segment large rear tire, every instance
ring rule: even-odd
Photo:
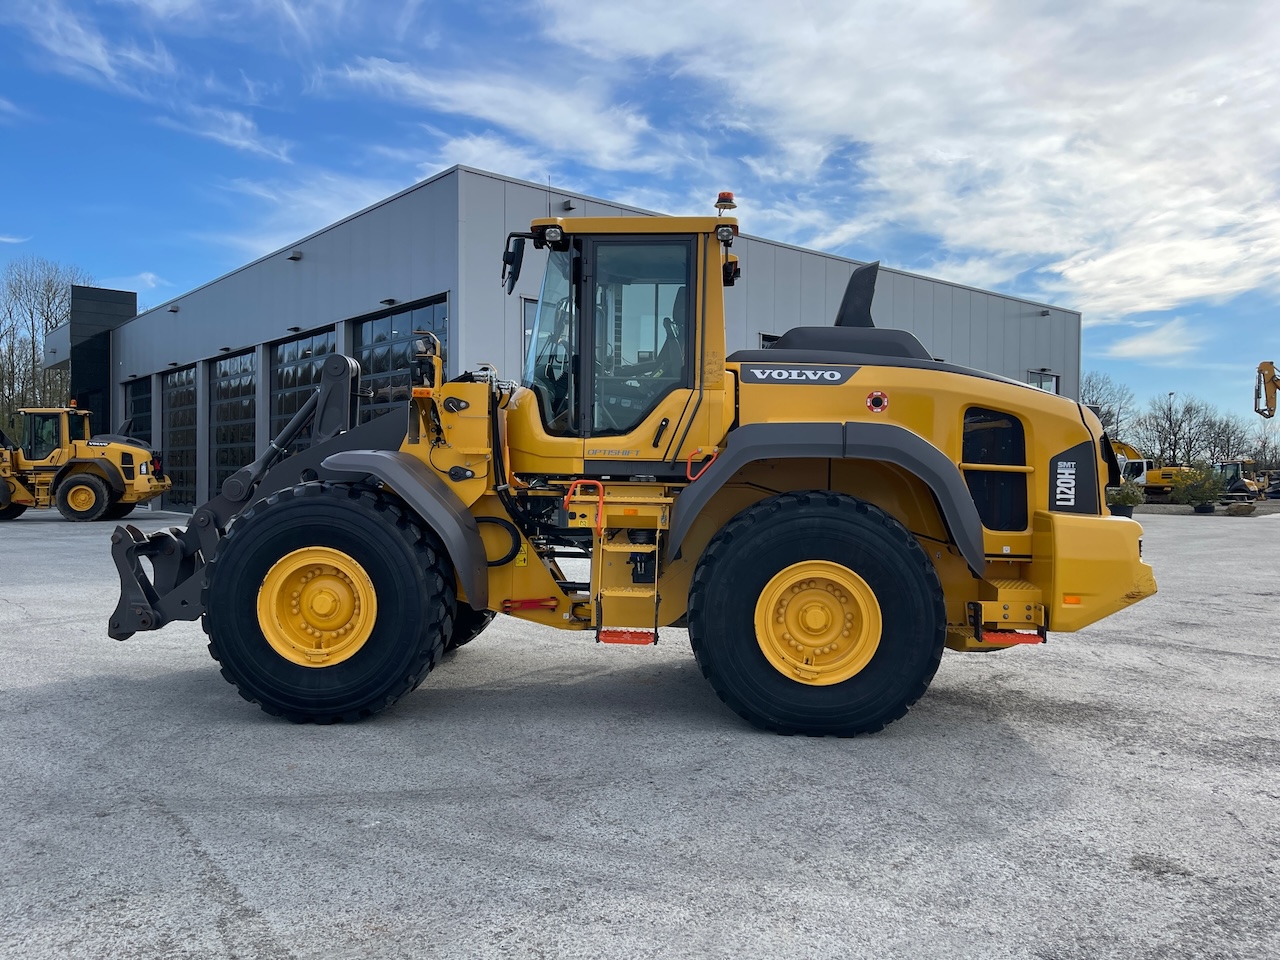
[[[846,736],[876,731],[905,714],[926,690],[939,664],[947,624],[942,588],[930,560],[906,527],[873,505],[833,491],[812,491],[774,496],[742,511],[713,538],[698,564],[691,587],[688,616],[691,644],[702,671],[723,701],[755,726],[781,733]]]
[[[223,676],[266,712],[297,722],[355,721],[382,711],[418,685],[438,662],[456,610],[453,570],[438,539],[397,503],[368,489],[308,482],[278,493],[253,507],[232,524],[207,567],[204,623],[211,655],[221,663]]]
[[[56,502],[59,512],[67,519],[73,521],[93,521],[101,518],[110,505],[110,497],[106,483],[96,475],[88,473],[76,473],[61,482],[56,490]]]
[[[483,632],[496,616],[493,611],[485,610],[476,610],[468,605],[460,602],[457,606],[457,612],[454,619],[452,632],[447,641],[445,647],[446,651],[454,649],[470,642]]]
[[[107,507],[103,515],[103,519],[108,520],[117,520],[125,518],[132,513],[137,505],[137,503],[124,503],[116,502]]]

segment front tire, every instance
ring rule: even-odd
[[[103,519],[108,520],[117,520],[122,519],[131,514],[137,505],[136,503],[124,503],[116,502],[107,507],[103,515]]]
[[[28,506],[24,504],[12,503],[0,509],[0,522],[16,519],[26,512]]]
[[[417,686],[439,660],[456,608],[453,570],[438,539],[400,505],[368,489],[308,482],[278,493],[253,507],[233,523],[208,565],[204,623],[211,655],[221,663],[223,676],[266,712],[297,722],[353,721],[381,712]]]
[[[111,503],[106,483],[96,475],[88,473],[79,473],[68,477],[57,487],[56,502],[59,511],[66,519],[79,522],[96,520],[103,516]]]
[[[742,511],[713,538],[698,564],[691,587],[688,616],[691,644],[703,673],[724,702],[755,726],[781,733],[846,736],[877,731],[905,714],[926,690],[940,662],[946,626],[943,592],[933,565],[908,529],[876,506],[833,491],[814,491],[774,496]]]

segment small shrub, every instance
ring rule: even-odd
[[[1132,506],[1141,504],[1145,502],[1145,495],[1142,485],[1129,480],[1122,480],[1118,487],[1107,487],[1106,492],[1106,502],[1110,505],[1127,505]]]
[[[1174,503],[1185,504],[1196,504],[1215,503],[1225,491],[1225,485],[1220,475],[1206,464],[1199,464],[1182,471],[1173,477],[1171,499]]]

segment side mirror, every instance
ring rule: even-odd
[[[508,295],[512,293],[520,275],[526,242],[524,237],[509,235],[507,239],[507,248],[504,252],[502,278],[505,283],[505,288]]]

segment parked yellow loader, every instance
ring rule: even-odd
[[[1077,403],[994,375],[935,360],[909,332],[874,328],[869,314],[876,264],[855,271],[833,327],[794,327],[770,349],[726,352],[723,290],[737,279],[736,220],[722,217],[536,219],[529,232],[510,236],[503,263],[510,293],[527,243],[549,252],[536,321],[519,383],[485,368],[445,382],[434,338],[424,334],[412,398],[398,414],[353,427],[354,360],[330,356],[318,391],[259,459],[230,478],[184,530],[150,534],[122,525],[111,537],[123,590],[108,630],[116,638],[202,616],[211,653],[244,697],[294,721],[354,720],[383,710],[420,684],[447,648],[472,640],[498,612],[549,625],[604,643],[655,643],[664,627],[686,626],[701,671],[728,706],[759,727],[786,733],[847,735],[873,731],[902,716],[927,689],[944,650],[987,651],[1044,641],[1049,631],[1075,631],[1155,593],[1151,568],[1140,559],[1141,526],[1106,514],[1103,487],[1120,482],[1118,465],[1097,417]],[[314,447],[282,460],[279,454],[307,421],[313,424]],[[561,564],[570,557],[590,560],[590,576],[575,579]]]
[[[17,411],[22,420],[21,443],[0,430],[0,521],[17,519],[29,508],[57,508],[67,520],[123,519],[138,505],[163,494],[171,485],[162,472],[159,456],[132,438],[110,434],[92,435],[89,412],[72,406],[60,408],[34,408]]]

